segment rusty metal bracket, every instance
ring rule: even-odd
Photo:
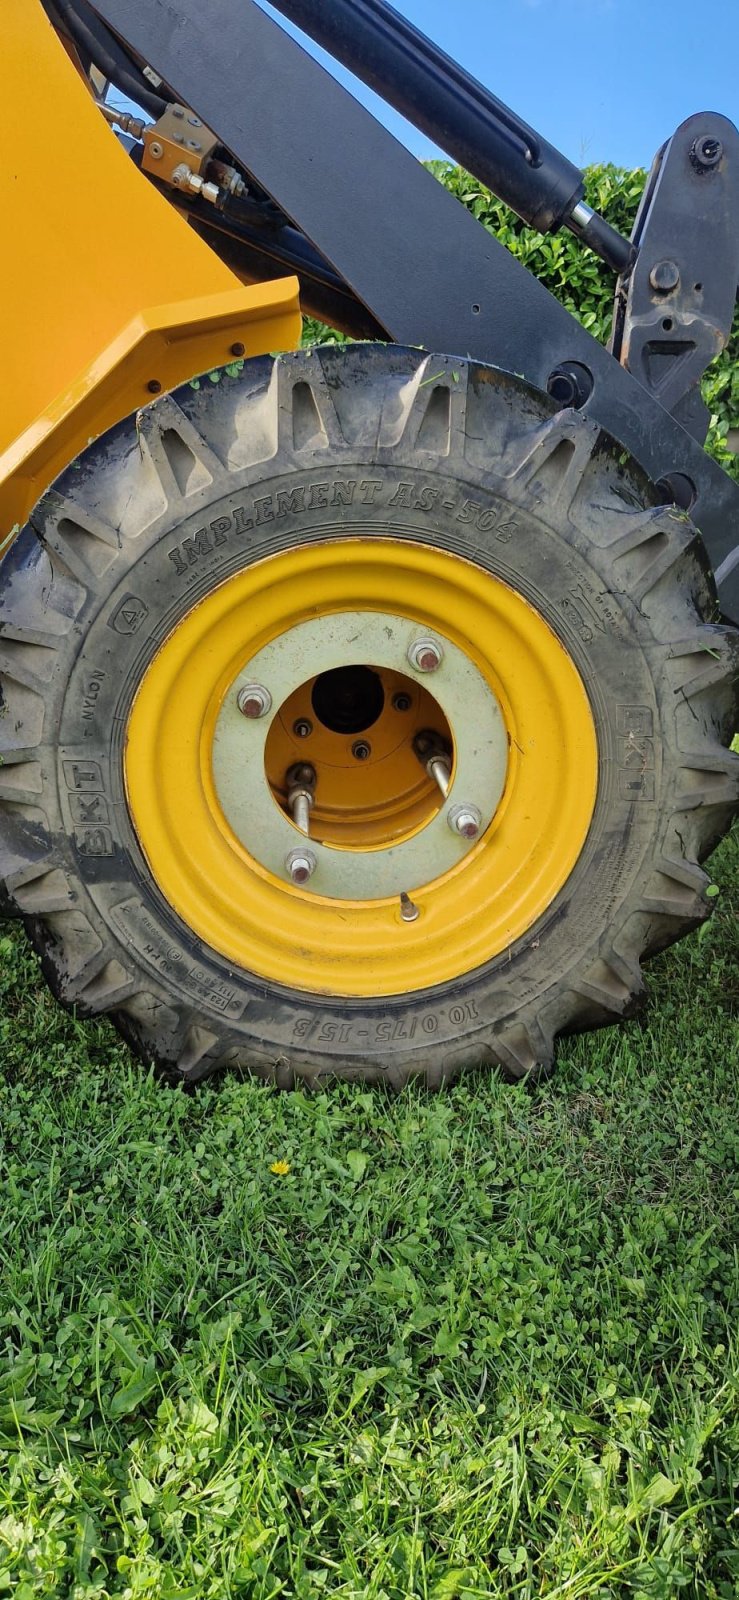
[[[700,395],[699,381],[710,361],[724,348],[731,330],[739,273],[739,133],[729,120],[715,113],[701,113],[686,119],[655,158],[631,236],[639,252],[631,275],[619,281],[611,346],[614,355],[701,444],[706,436],[709,415]]]

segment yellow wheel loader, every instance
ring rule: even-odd
[[[699,377],[729,336],[739,273],[739,135],[717,112],[690,117],[657,154],[630,241],[585,204],[581,172],[381,0],[275,0],[291,31],[247,0],[14,0],[2,21],[3,398],[0,419],[0,857],[5,909],[22,917],[56,995],[83,1015],[108,1013],[139,1054],[185,1085],[231,1064],[284,1086],[333,1078],[438,1084],[481,1064],[521,1078],[551,1065],[556,1035],[629,1016],[643,991],[642,961],[701,922],[711,906],[702,862],[735,813],[739,580],[739,488],[707,454]],[[543,233],[568,227],[614,271],[614,335],[604,348],[294,39],[293,24],[363,79]],[[301,350],[301,308],[351,337]]]

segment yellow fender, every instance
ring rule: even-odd
[[[0,292],[4,309],[2,390],[0,394],[0,542],[5,549],[48,484],[91,440],[158,393],[237,358],[293,348],[300,342],[299,285],[293,277],[246,286],[209,248],[135,166],[95,106],[89,87],[59,40],[37,0],[7,7],[3,22],[3,66],[0,105],[0,214],[10,221],[0,258]],[[33,63],[34,96],[28,94],[29,63]]]

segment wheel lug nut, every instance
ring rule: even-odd
[[[447,817],[450,828],[459,835],[470,840],[477,838],[480,832],[481,824],[481,814],[475,806],[464,804],[459,804],[450,808]]]
[[[393,708],[399,712],[405,712],[409,710],[411,705],[411,696],[401,692],[394,695],[392,702]]]
[[[421,638],[413,642],[408,649],[408,659],[412,667],[421,672],[432,672],[438,669],[443,658],[443,651],[441,646],[436,640],[429,638]]]
[[[309,850],[296,849],[290,852],[286,858],[285,864],[286,870],[293,883],[297,885],[305,884],[312,876],[316,868],[317,863],[315,855]]]
[[[371,746],[366,741],[360,740],[354,743],[352,747],[352,754],[355,759],[362,761],[367,760],[371,753]]]
[[[246,718],[254,720],[262,717],[271,709],[272,697],[266,688],[257,684],[248,684],[239,691],[237,698],[238,709]]]
[[[293,732],[296,737],[301,738],[309,737],[313,730],[313,724],[308,718],[302,718],[296,720],[293,726]]]

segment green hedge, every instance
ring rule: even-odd
[[[605,343],[610,332],[614,290],[613,273],[567,231],[543,237],[523,224],[502,202],[462,169],[446,161],[428,162],[429,169],[595,336]],[[727,349],[712,364],[702,383],[704,398],[712,414],[707,448],[735,478],[739,479],[739,458],[728,451],[725,442],[728,427],[739,425],[739,308]],[[597,165],[585,170],[585,195],[587,202],[625,235],[630,234],[646,175],[642,169],[630,171],[610,165]],[[311,341],[333,336],[309,318],[305,335]]]

